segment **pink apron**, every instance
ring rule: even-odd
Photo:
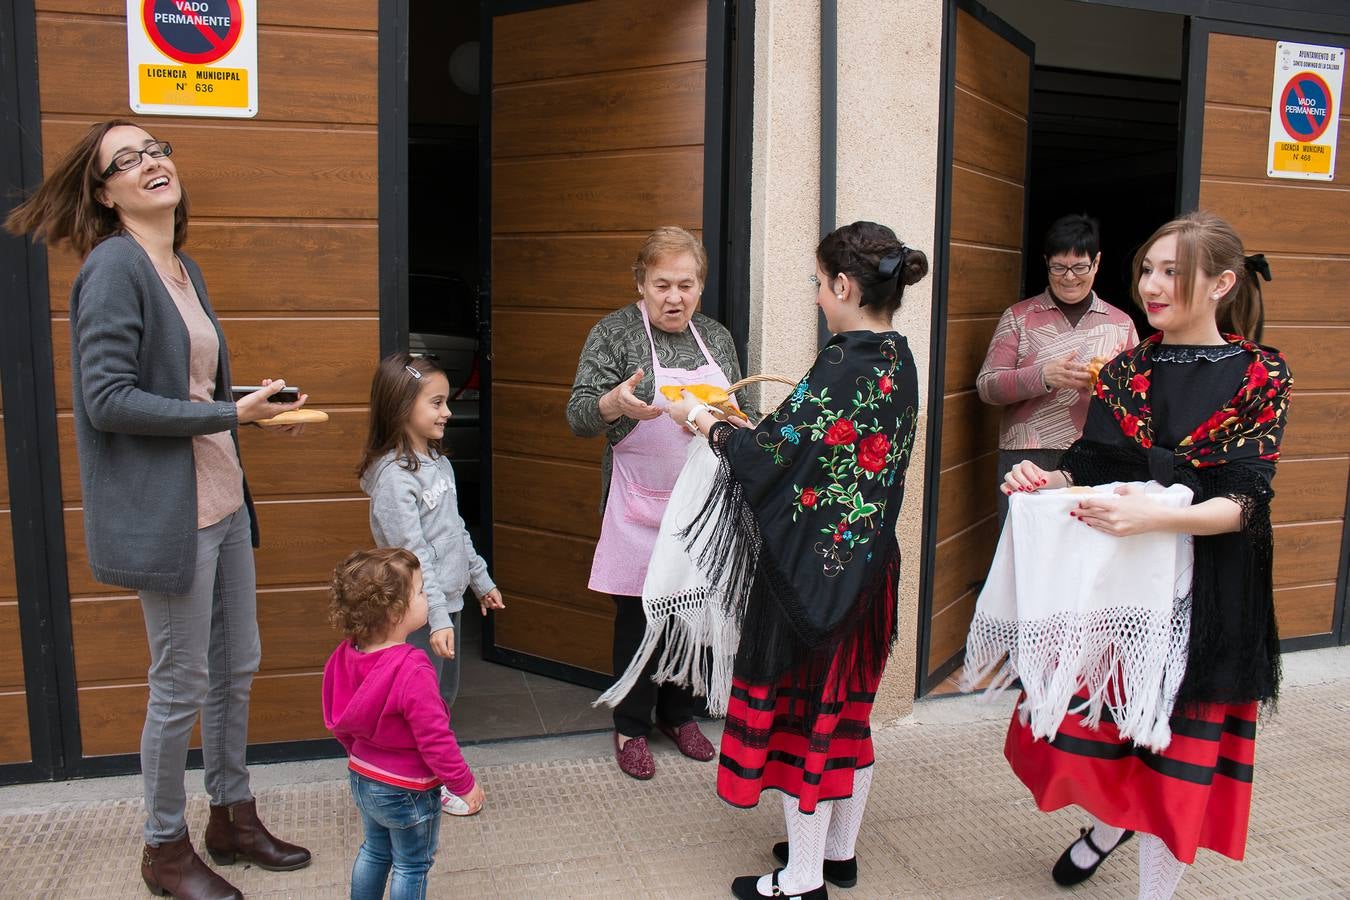
[[[640,596],[660,522],[685,459],[690,433],[664,414],[657,418],[639,422],[612,450],[612,473],[600,537],[595,551],[589,584],[590,590],[622,596]],[[659,389],[665,385],[708,384],[724,388],[730,386],[720,366],[713,359],[691,321],[688,326],[707,363],[693,370],[662,367],[658,362],[651,328],[644,305],[637,302],[652,351],[651,370],[656,383],[653,405],[663,409],[669,404]]]

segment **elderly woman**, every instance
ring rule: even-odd
[[[1003,408],[999,442],[999,472],[1027,458],[1045,469],[1057,469],[1059,457],[1082,433],[1094,377],[1088,365],[1095,358],[1103,363],[1138,342],[1131,317],[1096,296],[1092,286],[1101,261],[1098,223],[1086,215],[1067,215],[1055,221],[1045,234],[1043,250],[1049,281],[1046,291],[1012,305],[1002,314],[976,382],[981,400]],[[1007,496],[1001,492],[997,497],[1000,519],[1007,514]]]
[[[731,334],[722,325],[696,311],[706,278],[707,254],[698,239],[682,228],[667,225],[649,234],[632,265],[638,299],[601,319],[591,331],[582,350],[566,416],[573,432],[580,437],[606,435],[601,488],[602,525],[589,583],[592,590],[613,595],[616,608],[613,645],[614,671],[623,672],[642,640],[647,625],[640,597],[658,527],[684,460],[691,432],[663,414],[668,403],[658,388],[705,383],[725,388],[742,376]],[[677,744],[681,754],[699,761],[712,760],[715,750],[693,720],[698,705],[688,688],[669,684],[657,686],[645,670],[634,689],[614,708],[615,746],[619,769],[636,779],[650,779],[656,769],[647,741],[654,724]]]

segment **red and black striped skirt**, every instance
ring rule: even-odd
[[[1096,730],[1084,726],[1079,715],[1066,715],[1054,740],[1036,739],[1014,710],[1005,745],[1005,754],[1015,774],[1030,789],[1040,809],[1047,812],[1075,804],[1110,825],[1160,837],[1179,861],[1192,864],[1199,846],[1240,861],[1244,856],[1252,792],[1257,706],[1256,702],[1230,705],[1210,704],[1171,717],[1172,741],[1165,751],[1155,753],[1122,739],[1106,712]]]
[[[756,806],[763,790],[775,789],[798,799],[800,812],[813,813],[818,802],[852,797],[855,771],[873,764],[874,757],[870,726],[870,714],[881,672],[873,676],[857,679],[851,689],[844,685],[826,700],[809,731],[802,714],[801,690],[792,686],[790,677],[775,685],[757,685],[734,679],[722,738],[718,777],[718,795],[730,804],[745,808]]]

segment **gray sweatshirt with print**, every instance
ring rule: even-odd
[[[421,565],[428,606],[428,620],[431,632],[452,626],[451,614],[463,608],[463,592],[469,587],[479,599],[495,587],[484,560],[478,555],[459,511],[455,477],[450,461],[442,455],[434,459],[418,454],[418,468],[413,472],[397,462],[392,451],[370,466],[360,481],[364,492],[371,498],[370,529],[377,544],[382,547],[402,547],[416,554]]]

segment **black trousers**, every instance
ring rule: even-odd
[[[626,737],[645,737],[653,731],[653,712],[662,723],[678,727],[693,719],[701,705],[689,688],[670,684],[658,685],[651,679],[663,645],[658,645],[642,674],[630,692],[614,709],[614,721],[617,732]],[[614,595],[616,614],[614,625],[613,663],[616,676],[624,673],[642,641],[647,624],[640,597]]]

